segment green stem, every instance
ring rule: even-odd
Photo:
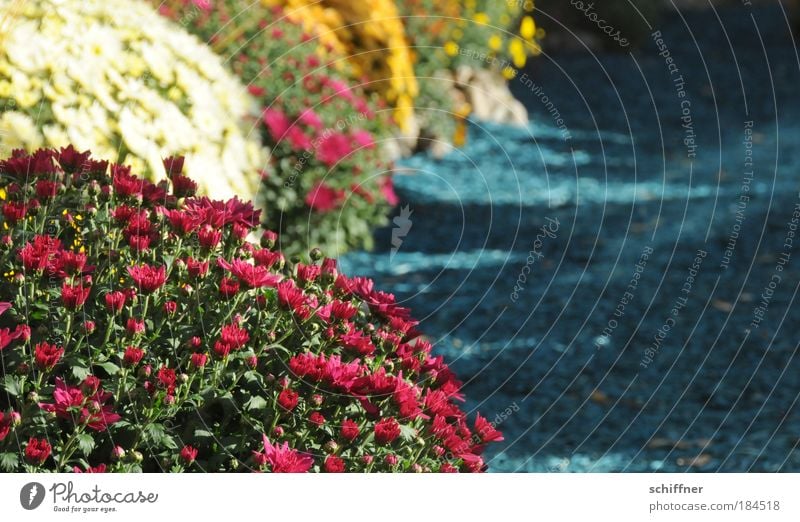
[[[71,339],[71,333],[73,322],[73,315],[70,311],[67,315],[66,319],[64,343],[65,348],[69,343]]]
[[[110,314],[103,340],[102,345],[104,348],[108,344],[111,334],[113,330],[115,316],[112,314]]]
[[[82,430],[82,426],[76,426],[76,427],[72,434],[68,440],[58,460],[58,464],[57,469],[61,470],[69,460],[74,452],[76,448],[71,447],[77,442],[77,437],[81,434]]]

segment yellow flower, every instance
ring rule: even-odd
[[[457,55],[459,51],[459,45],[453,41],[449,41],[444,44],[444,50],[447,55],[452,57]]]
[[[490,50],[497,51],[501,49],[503,44],[503,41],[500,35],[495,34],[490,37],[488,42]]]
[[[524,45],[521,39],[517,38],[513,38],[509,44],[509,52],[511,56],[513,64],[517,69],[524,67],[527,60],[527,56]]]
[[[290,19],[301,22],[305,29],[318,37],[321,44],[330,46],[334,52],[346,57],[351,69],[350,73],[356,78],[363,74],[376,81],[371,83],[387,101],[397,109],[394,119],[400,119],[414,112],[398,106],[402,99],[405,104],[405,98],[415,98],[419,92],[411,52],[409,48],[402,19],[393,0],[372,0],[368,2],[345,0],[261,0],[262,6],[282,6]]]
[[[535,37],[536,31],[536,27],[533,18],[530,16],[524,16],[521,22],[520,29],[520,34],[525,40],[531,41]]]
[[[490,19],[488,15],[484,12],[478,12],[480,13],[476,13],[473,17],[473,20],[477,23],[481,25],[487,25],[490,21]]]

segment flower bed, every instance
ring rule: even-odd
[[[204,10],[193,6],[193,0],[156,1],[164,15],[184,23],[190,30],[209,42],[246,84],[262,106],[262,138],[272,153],[274,173],[264,176],[258,202],[264,209],[265,224],[280,233],[281,247],[287,254],[306,253],[309,247],[319,247],[333,255],[352,248],[372,248],[372,228],[385,224],[389,206],[398,203],[391,184],[391,164],[384,160],[386,153],[380,141],[389,133],[388,111],[382,111],[361,89],[350,86],[337,71],[343,63],[334,61],[338,55],[334,50],[325,48],[299,25],[288,20],[280,9],[264,7],[247,0],[228,0],[216,2]]]
[[[265,162],[257,137],[248,135],[257,115],[252,113],[252,101],[241,84],[223,68],[221,60],[195,38],[158,15],[146,4],[138,1],[72,0],[30,0],[23,2],[0,0],[0,16],[5,20],[0,35],[0,152],[5,156],[14,148],[60,147],[70,143],[127,164],[150,177],[163,175],[160,158],[176,154],[185,155],[187,172],[196,173],[203,192],[223,197],[254,194],[258,187],[258,172]]]
[[[258,222],[258,210],[237,199],[218,201],[195,196],[196,184],[182,173],[183,159],[173,157],[163,162],[170,179],[154,184],[134,175],[128,167],[106,163],[72,148],[15,154],[0,163],[3,233],[0,243],[3,279],[0,288],[0,357],[2,372],[0,403],[0,468],[6,471],[259,471],[282,472],[325,471],[482,471],[482,447],[503,437],[480,415],[471,430],[457,402],[463,400],[458,380],[415,329],[417,324],[392,295],[374,289],[371,280],[338,274],[335,261],[312,251],[313,263],[291,265],[275,247],[276,236],[266,231],[259,247],[244,240]]]
[[[491,0],[479,0],[468,2],[453,0],[410,0],[398,3],[412,47],[416,50],[415,70],[419,80],[419,94],[417,106],[423,108],[418,115],[424,134],[437,139],[462,145],[465,138],[463,126],[458,124],[472,112],[471,99],[460,94],[455,73],[461,67],[476,70],[491,70],[509,80],[516,75],[516,70],[525,66],[528,56],[538,54],[540,50],[537,41],[537,28],[532,16],[534,2],[506,2]]]
[[[407,37],[395,0],[372,0],[368,2],[357,2],[347,0],[263,0],[261,4],[283,7],[292,19],[301,21],[308,32],[318,34],[321,42],[347,58],[352,69],[352,78],[366,78],[368,90],[379,93],[395,110],[395,121],[406,131],[410,130],[414,116],[414,101],[418,93],[417,81],[414,69],[413,54],[408,45]]]

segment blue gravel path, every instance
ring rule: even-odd
[[[735,9],[670,16],[658,29],[679,73],[672,74],[655,38],[635,54],[541,56],[525,72],[534,84],[515,81],[511,86],[533,114],[528,130],[473,122],[468,145],[438,161],[422,155],[407,160],[396,184],[412,223],[399,248],[392,248],[392,228],[378,231],[376,252],[350,254],[342,261],[345,271],[370,275],[410,306],[465,381],[470,406],[491,418],[509,409],[511,413],[500,425],[507,439],[488,455],[492,471],[800,471],[800,370],[797,293],[800,286],[800,238],[786,248],[800,194],[799,61],[780,9]],[[681,121],[687,100],[691,130]],[[564,122],[569,140],[558,126],[553,107]]]

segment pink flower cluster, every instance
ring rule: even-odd
[[[9,270],[0,289],[0,356],[3,360],[0,400],[0,453],[20,452],[11,469],[89,472],[162,470],[300,472],[391,471],[478,472],[486,468],[482,454],[487,445],[503,437],[482,415],[470,421],[462,408],[461,383],[421,333],[409,309],[397,303],[394,295],[375,289],[372,280],[340,274],[336,261],[313,250],[310,263],[293,261],[276,248],[278,235],[265,231],[258,246],[247,239],[260,221],[252,204],[235,199],[224,202],[193,196],[193,182],[182,174],[182,159],[170,158],[163,163],[170,180],[154,185],[120,166],[92,160],[89,154],[68,149],[18,153],[0,163],[0,186],[8,195],[0,245],[0,263]],[[33,189],[45,181],[58,185],[57,196],[45,203]]]

